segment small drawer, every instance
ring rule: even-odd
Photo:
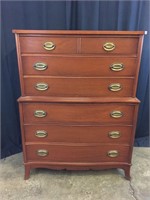
[[[95,76],[95,77],[102,76],[112,76],[116,77],[121,76],[135,76],[137,69],[137,59],[135,58],[116,57],[112,57],[109,59],[105,57],[94,57],[78,56],[80,57],[74,56],[70,56],[60,57],[56,56],[52,55],[54,56],[22,56],[22,60],[23,74],[26,75],[40,75],[61,76],[80,77],[80,76],[84,77],[88,77]]]
[[[87,38],[89,37],[85,38],[82,38],[81,41],[81,52],[84,53],[88,53],[105,54],[109,55],[112,54],[119,54],[136,55],[138,50],[138,46],[139,38],[137,37],[100,37]]]
[[[135,109],[134,105],[118,103],[114,103],[106,104],[108,103],[100,104],[92,104],[88,103],[84,104],[80,103],[22,103],[23,107],[24,121],[25,124],[40,123],[64,123],[71,124],[75,123],[86,124],[96,124],[111,123],[116,124],[123,123],[126,125],[132,125],[133,123],[134,107]]]
[[[20,44],[21,52],[24,53],[41,53],[48,54],[67,53],[71,54],[72,53],[76,53],[77,51],[77,40],[76,38],[56,37],[52,37],[48,36],[50,37],[20,37]]]
[[[27,161],[32,161],[32,162],[36,161],[42,162],[40,161],[47,162],[78,162],[82,163],[87,162],[128,162],[129,158],[129,153],[130,148],[126,146],[114,145],[93,145],[95,144],[87,145],[88,144],[82,145],[71,145],[67,144],[59,145],[50,145],[40,144],[36,144],[34,145],[26,145],[26,151]]]
[[[25,91],[25,95],[30,96],[52,96],[73,97],[133,97],[134,78],[89,78],[85,77],[87,78],[61,77],[42,77],[40,76],[35,78],[34,75],[31,79],[31,77],[27,77],[24,79]]]
[[[130,144],[132,136],[132,126],[96,126],[84,125],[80,126],[76,125],[51,125],[40,124],[36,125],[24,125],[24,129],[25,133],[24,132],[25,141],[26,143],[35,142],[52,142],[81,143],[97,143],[102,144],[106,143],[117,144]]]

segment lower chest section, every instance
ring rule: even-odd
[[[61,102],[57,103],[49,102],[20,102],[22,133],[25,155],[25,162],[38,162],[45,163],[49,162],[56,163],[54,162],[63,163],[85,163],[114,162],[123,162],[130,163],[132,145],[135,129],[135,121],[137,113],[137,104],[124,102],[122,103],[105,103],[107,102],[99,103],[67,103]]]

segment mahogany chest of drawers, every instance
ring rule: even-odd
[[[130,179],[130,170],[134,137],[135,132],[139,101],[136,97],[136,93],[142,46],[144,32],[140,31],[58,31],[14,30],[16,39],[17,53],[22,96],[18,99],[20,112],[20,117],[25,173],[25,180],[29,177],[31,168],[40,168],[79,170],[119,168],[124,169],[126,178]]]

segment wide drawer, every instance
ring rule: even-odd
[[[100,37],[87,38],[89,37],[85,38],[82,38],[81,41],[81,52],[84,53],[92,53],[107,54],[108,56],[111,54],[125,54],[136,55],[138,51],[138,46],[139,38],[137,37]]]
[[[116,144],[114,143],[123,144],[130,144],[131,140],[132,136],[133,138],[132,131],[132,126],[94,126],[86,125],[88,126],[82,125],[52,125],[39,124],[37,125],[24,125],[24,135],[25,141],[26,143],[35,142],[55,142],[78,143],[99,143],[99,144],[109,143]]]
[[[34,77],[25,77],[24,80],[24,95],[33,96],[31,95],[42,96],[54,96],[85,97],[89,97],[93,96],[98,97],[107,97],[105,96],[112,97],[133,97],[134,78],[89,78],[77,78],[57,77],[59,78],[51,77],[45,77],[37,76],[39,77],[32,76]]]
[[[40,123],[74,123],[87,124],[91,123],[91,124],[95,123],[98,124],[107,123],[117,124],[122,123],[126,124],[131,125],[133,124],[133,120],[134,110],[135,106],[134,105],[118,103],[112,103],[108,104],[106,103],[102,104],[78,103],[21,103],[23,107],[23,114],[24,122],[25,124]]]
[[[61,57],[63,56],[51,56],[22,56],[22,60],[23,74],[26,75],[40,75],[61,76],[89,76],[135,76],[137,68],[137,60],[136,58],[114,57],[110,57],[109,59],[105,57],[97,57],[69,56]]]
[[[62,162],[81,162],[79,163],[88,162],[128,162],[129,158],[130,147],[117,145],[106,145],[108,146],[102,145],[81,145],[77,145],[79,146],[73,145],[66,145],[68,144],[60,145],[51,145],[40,144],[36,145],[26,145],[26,153],[27,161],[32,161]]]
[[[73,53],[77,53],[77,39],[72,37],[73,38],[67,37],[47,37],[43,36],[45,37],[20,37],[20,44],[21,52],[24,53],[42,53],[47,54],[64,53],[69,53],[69,54]]]

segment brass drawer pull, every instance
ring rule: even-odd
[[[113,131],[109,132],[109,137],[113,139],[121,138],[120,137],[121,135],[119,131]]]
[[[37,149],[37,155],[43,157],[44,157],[48,155],[48,151],[43,149],[39,149],[38,151]]]
[[[120,111],[114,111],[110,113],[110,116],[113,118],[121,118],[123,115],[124,114]]]
[[[117,157],[118,157],[119,153],[117,150],[112,150],[108,151],[107,155],[112,158]]]
[[[43,71],[47,69],[48,68],[47,64],[39,62],[40,63],[35,63],[35,65],[33,66],[35,70],[39,71]]]
[[[37,110],[34,112],[34,116],[38,118],[41,118],[46,117],[47,113],[45,111],[41,110]]]
[[[46,50],[50,51],[55,49],[56,45],[52,42],[45,42],[43,46],[45,50]]]
[[[110,68],[111,70],[116,72],[121,71],[124,69],[124,65],[121,63],[115,63],[111,65]]]
[[[109,90],[115,92],[119,91],[123,88],[122,87],[120,83],[113,83],[109,85]]]
[[[115,44],[111,42],[108,42],[104,44],[103,47],[105,51],[111,51],[115,49]]]
[[[35,134],[35,136],[39,138],[44,138],[48,136],[46,135],[48,135],[46,131],[42,130],[37,130]]]
[[[35,86],[36,90],[43,91],[47,90],[49,87],[47,83],[37,83]]]

